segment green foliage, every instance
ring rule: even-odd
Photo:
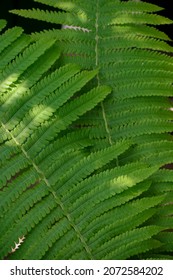
[[[0,203],[2,225],[0,231],[1,258],[16,259],[173,259],[172,230],[173,197],[172,193],[173,171],[165,169],[165,165],[171,163],[173,156],[171,103],[168,98],[172,96],[172,86],[173,60],[170,54],[173,50],[169,43],[170,39],[154,26],[162,24],[171,24],[170,20],[156,14],[161,8],[155,5],[139,1],[110,1],[101,0],[91,1],[66,0],[62,1],[48,0],[35,0],[62,11],[40,10],[21,10],[12,12],[22,16],[59,24],[70,25],[72,28],[47,30],[27,36],[17,26],[1,35],[0,83],[1,99],[0,114],[1,118],[0,139],[1,186]],[[2,20],[0,26],[5,26]]]

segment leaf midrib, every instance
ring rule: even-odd
[[[100,0],[97,0],[96,9],[96,14],[95,19],[96,17],[95,24],[95,57],[95,63],[97,69],[99,66],[99,59],[98,55],[99,43],[99,23],[98,25],[99,17],[99,4]],[[106,132],[107,132],[108,141],[110,146],[114,145],[113,144],[113,142],[111,134],[109,127],[108,121],[104,104],[103,100],[101,103],[101,110],[104,124]],[[99,72],[96,77],[97,79],[98,86],[100,85],[100,81]],[[116,163],[118,167],[119,163],[118,165],[118,159],[116,159]]]
[[[2,127],[4,128],[6,132],[20,149],[22,153],[27,159],[28,160],[39,175],[41,180],[45,183],[49,190],[52,194],[57,204],[59,205],[63,212],[69,223],[76,233],[77,236],[80,240],[83,245],[88,256],[90,260],[94,259],[93,254],[92,256],[91,250],[87,244],[82,234],[78,228],[73,221],[72,217],[70,215],[64,205],[60,198],[58,197],[56,193],[53,189],[47,178],[45,177],[44,173],[35,163],[30,157],[22,146],[13,135],[6,127],[4,123],[1,122]]]

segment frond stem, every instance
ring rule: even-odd
[[[89,259],[94,259],[92,255],[91,251],[84,239],[80,231],[73,221],[72,217],[70,215],[66,209],[64,205],[51,186],[51,185],[48,180],[45,176],[41,169],[40,169],[30,157],[22,146],[13,135],[6,127],[1,121],[2,128],[3,127],[6,132],[13,140],[17,146],[19,146],[22,152],[27,159],[32,165],[38,174],[40,174],[41,179],[42,179],[54,197],[57,203],[61,208],[64,214],[64,216],[66,216],[71,226],[75,231],[80,240],[84,247],[88,255]]]
[[[98,24],[99,16],[99,0],[97,0],[96,18],[95,25],[95,52],[96,56],[95,63],[97,68],[99,65],[99,56],[98,52],[99,40],[99,22]],[[104,121],[105,129],[107,133],[108,137],[108,141],[111,147],[113,145],[113,141],[111,135],[110,129],[109,128],[108,121],[106,116],[105,107],[103,102],[101,102],[101,107],[103,119]],[[97,78],[98,86],[100,85],[100,81],[99,74],[97,74]],[[118,158],[117,161],[117,166],[119,165],[118,162]]]

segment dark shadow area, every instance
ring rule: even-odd
[[[163,16],[173,20],[173,16],[172,9],[171,1],[159,0],[145,0],[145,2],[146,2],[157,5],[164,8],[165,9],[159,12],[156,13],[159,14]],[[173,41],[173,34],[172,29],[173,31],[173,26],[171,25],[164,25],[159,27],[157,25],[157,29],[158,28],[162,31],[165,32]]]
[[[0,6],[0,19],[6,19],[8,22],[8,26],[6,27],[10,28],[16,26],[22,26],[26,33],[30,33],[34,31],[40,31],[44,29],[55,28],[61,27],[61,25],[56,25],[39,21],[37,20],[32,19],[28,19],[9,13],[10,10],[17,9],[30,9],[34,8],[45,9],[45,5],[40,4],[35,2],[32,0],[21,0],[23,1],[17,0],[2,0]],[[52,8],[47,6],[49,10],[55,10]]]

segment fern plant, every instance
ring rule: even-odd
[[[4,64],[1,73],[1,93],[2,99],[1,112],[2,122],[1,130],[2,168],[1,217],[3,222],[0,231],[1,258],[24,259],[172,259],[173,243],[172,231],[173,227],[172,214],[173,210],[172,195],[173,172],[164,168],[164,165],[172,162],[173,151],[172,136],[172,115],[169,98],[172,94],[173,61],[169,54],[172,50],[168,37],[153,26],[161,24],[168,24],[172,21],[155,14],[162,8],[145,2],[109,0],[83,1],[73,0],[69,1],[37,0],[39,2],[60,9],[62,12],[51,12],[51,10],[24,10],[12,12],[27,17],[75,27],[77,29],[47,30],[27,36],[28,44],[24,46],[8,60],[9,65]],[[9,42],[2,45],[3,53],[11,53],[13,48],[8,34]],[[58,63],[62,67],[51,74],[45,74],[52,64],[59,68]],[[23,242],[18,250],[14,250],[14,243]],[[12,44],[18,46],[17,36]],[[24,48],[23,54],[14,58]],[[60,59],[56,62],[59,51]],[[32,54],[35,59],[27,57]]]
[[[169,54],[173,49],[166,41],[171,40],[163,33],[159,31],[153,26],[161,24],[168,24],[172,21],[153,13],[162,9],[158,6],[140,1],[108,1],[102,0],[90,1],[82,1],[74,0],[70,1],[42,0],[34,0],[38,2],[63,10],[60,12],[53,12],[46,10],[26,10],[12,11],[19,15],[55,23],[74,26],[78,29],[49,30],[33,34],[33,38],[36,39],[43,37],[56,39],[61,47],[63,53],[62,58],[62,63],[76,62],[86,69],[101,68],[95,80],[96,85],[106,84],[111,86],[112,90],[112,94],[97,110],[84,116],[81,124],[87,126],[91,136],[107,139],[107,145],[111,145],[115,142],[121,139],[132,138],[141,145],[159,139],[161,145],[165,146],[165,141],[169,140],[168,133],[172,131],[172,113],[168,110],[171,106],[167,98],[172,96],[172,79],[173,61]]]

